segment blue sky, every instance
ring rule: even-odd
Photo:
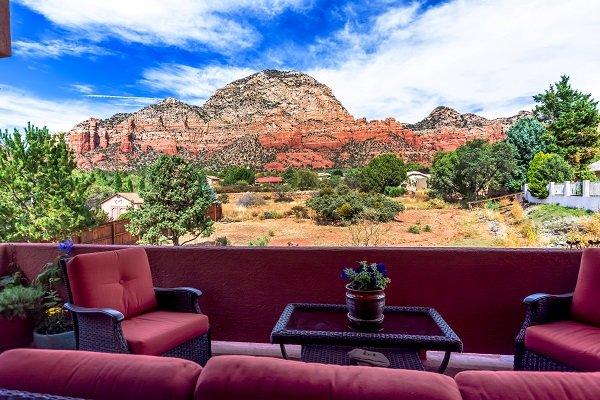
[[[219,86],[265,68],[290,69],[305,71],[332,88],[336,96],[354,116],[375,119],[390,117],[412,123],[425,117],[436,105],[448,105],[462,112],[475,112],[488,117],[507,116],[532,106],[531,95],[540,92],[564,73],[571,75],[574,85],[600,99],[600,2],[585,0],[560,1],[546,0],[348,1],[304,0],[164,0],[94,1],[70,0],[12,0],[11,5],[13,57],[0,60],[0,127],[24,126],[28,120],[38,125],[48,125],[53,131],[66,130],[90,116],[107,117],[116,112],[131,112],[168,95],[200,106]]]

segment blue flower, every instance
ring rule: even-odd
[[[382,275],[387,276],[387,271],[386,266],[382,263],[377,263],[376,267],[377,269]]]
[[[349,279],[349,278],[346,272],[346,268],[342,269],[342,270],[340,274],[340,279],[345,280],[345,279]]]
[[[58,248],[60,252],[65,254],[66,255],[72,255],[73,247],[73,241],[69,239],[59,243]]]

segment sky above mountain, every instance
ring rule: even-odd
[[[335,95],[354,116],[381,119],[392,116],[403,122],[417,122],[438,105],[450,106],[462,112],[474,112],[489,118],[510,115],[533,106],[532,95],[543,91],[562,74],[570,75],[574,86],[600,99],[600,1],[580,0],[496,0],[403,1],[383,0],[343,1],[317,0],[114,0],[92,1],[70,0],[12,0],[11,5],[13,57],[0,59],[0,128],[23,126],[28,122],[62,131],[91,116],[105,118],[116,112],[130,112],[168,96],[199,105],[226,83],[264,69],[298,70],[309,74],[332,88]]]

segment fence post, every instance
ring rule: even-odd
[[[588,180],[584,180],[582,183],[582,196],[585,197],[590,197],[590,181]]]
[[[569,181],[565,181],[564,184],[564,191],[563,196],[571,196],[571,182]]]

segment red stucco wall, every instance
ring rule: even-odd
[[[387,291],[387,304],[392,305],[419,305],[436,307],[463,340],[466,352],[497,353],[512,353],[515,336],[524,315],[522,300],[526,295],[536,292],[562,293],[574,290],[581,251],[538,249],[379,248],[277,248],[205,247],[199,248],[147,247],[155,284],[162,287],[189,286],[201,289],[204,293],[200,303],[205,313],[209,315],[215,340],[268,342],[270,332],[285,304],[295,302],[344,303],[344,286],[338,277],[340,268],[362,259],[385,262],[388,266],[392,282]],[[43,263],[56,255],[55,245],[17,244],[0,247],[0,263],[14,260],[29,275],[33,275]],[[76,247],[76,252],[100,251],[117,247],[81,245]]]

